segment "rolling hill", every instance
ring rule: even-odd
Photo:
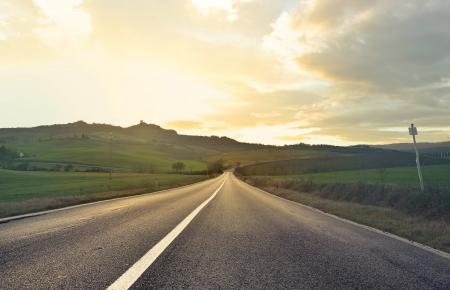
[[[428,143],[418,143],[417,146],[420,151],[424,153],[432,154],[435,153],[450,153],[450,141],[446,142]],[[396,144],[377,145],[376,147],[384,149],[393,150],[412,152],[414,151],[414,149],[411,143],[398,143]]]
[[[167,130],[155,125],[142,122],[136,125],[126,128],[104,124],[89,124],[82,121],[74,123],[35,127],[31,128],[8,128],[0,129],[0,145],[15,149],[24,154],[20,161],[28,163],[38,169],[70,164],[82,168],[96,168],[109,167],[111,163],[115,170],[153,172],[171,171],[172,162],[181,161],[186,164],[186,170],[199,171],[205,170],[208,157],[230,151],[253,150],[272,146],[242,143],[226,137],[181,135],[173,130]]]
[[[104,124],[89,124],[82,121],[72,123],[24,128],[0,128],[0,145],[19,151],[23,156],[16,160],[12,169],[46,171],[61,171],[67,166],[76,171],[104,171],[111,166],[117,171],[130,172],[170,172],[173,163],[181,161],[186,165],[185,172],[201,172],[206,170],[207,163],[221,159],[226,166],[246,165],[265,162],[263,167],[272,168],[271,162],[277,161],[276,167],[287,165],[286,168],[314,167],[314,171],[324,169],[322,165],[317,167],[316,162],[322,164],[337,161],[349,165],[339,169],[356,169],[363,159],[375,163],[379,160],[391,160],[382,166],[410,166],[414,161],[414,157],[410,152],[403,153],[385,148],[376,148],[365,145],[344,147],[339,146],[302,144],[279,146],[244,143],[227,137],[182,135],[173,130],[168,130],[156,125],[143,122],[129,127],[123,127]],[[326,165],[328,171],[336,166]],[[377,167],[376,163],[368,168]]]

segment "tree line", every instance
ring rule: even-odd
[[[16,150],[5,147],[7,146],[2,145],[1,147],[0,145],[0,167],[2,168],[6,168],[10,166],[13,161],[19,157],[19,153]]]
[[[221,174],[225,170],[224,161],[221,159],[217,160],[215,160],[207,162],[207,169],[205,173],[212,174]],[[177,161],[172,164],[172,170],[177,173],[182,173],[186,170],[186,165],[182,162],[181,161]]]

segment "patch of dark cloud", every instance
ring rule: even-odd
[[[299,66],[335,81],[365,84],[383,90],[391,90],[423,86],[432,83],[438,83],[450,76],[450,36],[448,32],[450,25],[450,2],[446,1],[435,0],[433,1],[369,1],[371,5],[362,5],[356,1],[339,1],[339,5],[346,7],[358,6],[348,16],[348,9],[338,9],[336,13],[334,27],[330,27],[323,44],[324,49],[302,55],[298,59]],[[331,4],[319,6],[313,9],[328,9]],[[328,15],[327,10],[322,13],[318,10],[314,13],[321,15]],[[331,1],[315,1],[329,3]]]

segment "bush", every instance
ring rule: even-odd
[[[267,188],[282,188],[300,192],[313,193],[323,198],[332,200],[353,202],[361,204],[387,207],[391,207],[412,214],[419,214],[428,217],[450,219],[450,187],[436,186],[427,186],[425,192],[421,192],[418,188],[412,187],[407,187],[391,186],[380,184],[372,184],[360,182],[354,183],[335,182],[329,183],[317,183],[310,179],[297,179],[275,180],[269,177],[244,177],[246,182],[258,187]]]
[[[66,164],[64,167],[64,171],[67,172],[72,171],[74,168],[75,167],[71,164]]]
[[[176,172],[181,172],[185,169],[185,165],[184,163],[179,161],[180,162],[176,162],[172,164],[172,169]]]
[[[0,147],[0,167],[5,168],[10,167],[13,161],[18,158],[18,152],[15,150],[8,148],[3,145],[1,146]]]
[[[27,171],[29,168],[29,163],[27,162],[23,162],[19,163],[16,167],[16,170],[25,171]]]
[[[211,174],[222,174],[224,170],[224,161],[221,159],[217,159],[219,160],[215,160],[208,163],[207,166],[210,175]]]

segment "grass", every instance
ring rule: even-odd
[[[321,183],[340,182],[344,182],[351,183],[360,182],[376,184],[383,184],[405,186],[418,186],[418,176],[416,167],[400,167],[398,168],[375,169],[363,170],[359,170],[339,171],[322,173],[282,176],[274,176],[274,179],[282,180],[303,178],[304,179],[309,179],[315,182]],[[422,171],[425,183],[431,185],[441,185],[450,186],[450,165],[430,165],[428,166],[423,166]]]
[[[5,216],[33,211],[60,207],[75,204],[144,192],[149,192],[189,184],[206,179],[207,176],[166,174],[153,174],[119,173],[114,174],[111,182],[107,173],[67,172],[36,172],[0,170],[0,216]]]
[[[381,151],[379,152],[373,152],[353,154],[342,154],[325,157],[317,157],[298,159],[282,160],[267,162],[262,162],[238,168],[238,172],[243,175],[252,176],[265,176],[269,175],[274,176],[295,175],[315,173],[331,172],[347,170],[353,170],[374,169],[398,167],[410,167],[415,166],[415,156],[409,153],[390,151]],[[423,156],[422,163],[427,166],[436,165],[450,164],[448,160],[434,158]]]
[[[330,152],[318,151],[310,150],[274,149],[258,149],[254,150],[246,150],[227,152],[215,155],[210,157],[210,160],[222,159],[226,165],[235,166],[237,163],[242,164],[251,164],[257,162],[266,162],[293,159],[316,158],[322,158],[334,156],[339,155],[338,153]]]
[[[181,161],[185,163],[187,170],[200,171],[206,169],[206,164],[202,159],[201,154],[193,154],[191,149],[186,146],[155,143],[131,142],[124,140],[116,140],[112,146],[112,163],[113,167],[130,171],[136,171],[144,169],[148,171],[159,172],[167,172],[171,171],[171,166],[174,162]],[[109,149],[109,141],[101,139],[58,139],[54,140],[39,141],[28,143],[10,143],[6,145],[24,152],[29,156],[20,160],[37,163],[56,163],[92,166],[106,167],[110,166]]]

